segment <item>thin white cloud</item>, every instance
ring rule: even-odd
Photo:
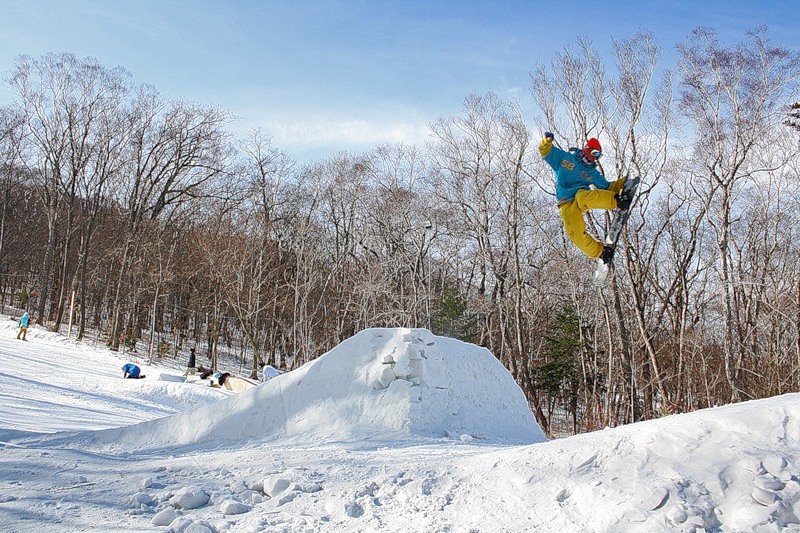
[[[272,138],[276,145],[285,147],[334,145],[344,147],[351,145],[355,148],[386,143],[422,144],[428,136],[428,123],[398,122],[380,122],[368,120],[347,120],[313,119],[291,122],[272,120],[264,122],[262,127]]]

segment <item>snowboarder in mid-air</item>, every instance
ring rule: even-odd
[[[600,142],[595,138],[589,138],[583,149],[573,149],[568,152],[553,145],[554,135],[546,131],[539,148],[542,157],[554,170],[556,177],[556,191],[557,201],[566,232],[572,242],[589,257],[598,260],[598,266],[609,266],[614,256],[615,244],[604,244],[587,234],[583,213],[590,209],[625,210],[629,209],[632,198],[630,192],[624,189],[626,178],[622,178],[610,183],[597,168],[598,159],[603,155]]]

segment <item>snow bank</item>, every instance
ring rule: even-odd
[[[433,335],[426,329],[368,329],[345,341],[326,354],[296,370],[273,379],[260,386],[211,405],[128,427],[96,432],[86,436],[93,444],[127,450],[152,449],[179,446],[214,444],[296,437],[306,442],[337,440],[393,439],[412,436],[481,439],[495,442],[534,443],[546,440],[536,422],[521,391],[509,373],[489,351],[473,345]]]
[[[484,470],[472,492],[490,491],[504,483],[511,483],[522,496],[519,502],[511,499],[495,509],[488,509],[485,523],[501,523],[513,507],[536,508],[539,516],[553,516],[550,531],[668,531],[685,532],[708,531],[800,531],[800,394],[789,395],[699,411],[551,441],[543,445],[517,448],[512,455],[502,451],[473,459],[474,463],[465,467],[469,471]],[[546,495],[538,498],[529,496],[540,492]]]

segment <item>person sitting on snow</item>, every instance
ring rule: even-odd
[[[127,363],[122,367],[123,373],[123,378],[134,379],[139,379],[147,377],[141,374],[141,369],[136,365],[132,363]]]

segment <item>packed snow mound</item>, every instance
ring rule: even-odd
[[[312,362],[240,394],[200,408],[132,426],[95,432],[84,436],[95,445],[134,450],[297,437],[306,442],[337,440],[381,440],[416,436],[475,439],[520,444],[546,441],[531,412],[523,393],[510,374],[488,350],[452,339],[436,336],[423,329],[394,328],[363,330]]]
[[[509,498],[493,508],[485,505],[483,524],[500,524],[499,530],[515,530],[506,518],[515,509],[536,509],[536,517],[517,515],[518,523],[526,523],[526,531],[675,532],[800,532],[800,401],[800,394],[794,394],[697,411],[554,440],[542,445],[518,447],[472,458],[472,463],[464,468],[477,473],[473,494],[486,494],[505,483],[515,488],[521,496],[499,495],[491,501]]]

